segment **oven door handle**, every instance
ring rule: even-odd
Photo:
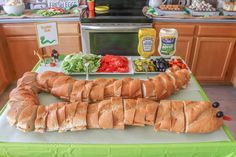
[[[131,30],[135,31],[140,29],[141,28],[150,28],[153,26],[150,24],[144,24],[142,25],[136,25],[132,26],[130,25],[126,26],[128,25],[123,26],[125,25],[115,26],[93,26],[83,25],[81,26],[82,30],[90,30],[105,31],[117,31],[122,30],[120,31],[128,30],[133,31]]]

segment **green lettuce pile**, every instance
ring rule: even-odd
[[[68,74],[73,73],[77,73],[86,72],[86,70],[85,63],[89,63],[88,68],[89,73],[97,71],[100,65],[100,62],[101,56],[96,55],[92,54],[70,54],[65,57],[61,65],[62,71]]]

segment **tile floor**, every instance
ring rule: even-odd
[[[234,120],[230,121],[225,121],[225,123],[229,128],[234,136],[235,140],[236,138],[236,88],[235,88],[231,86],[203,86],[203,88],[207,94],[211,101],[216,101],[220,102],[221,106],[220,107],[224,114],[228,115]],[[9,92],[15,87],[15,84],[13,84],[7,88],[5,92],[1,95],[0,96],[0,109],[2,108],[7,101]]]

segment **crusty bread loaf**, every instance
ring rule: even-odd
[[[86,102],[80,102],[79,104],[78,102],[77,108],[75,114],[73,118],[73,128],[70,130],[73,131],[86,130],[87,124],[86,116],[87,116],[88,103]]]
[[[162,130],[165,131],[169,131],[171,128],[171,101],[167,100],[162,100],[160,103],[159,107],[158,108],[157,117],[156,115],[155,130],[158,131]]]
[[[99,111],[98,117],[99,127],[103,129],[112,129],[113,127],[113,118],[112,109],[111,100],[104,100],[100,102],[99,101],[98,108],[98,113]]]
[[[182,101],[171,101],[171,126],[170,131],[178,133],[183,133],[185,130],[185,123],[184,106],[184,102]]]
[[[113,116],[113,127],[116,129],[124,129],[124,121],[123,102],[122,98],[118,97],[114,97],[112,98],[111,99],[112,110]]]
[[[38,132],[42,133],[45,132],[46,128],[47,117],[48,113],[45,106],[41,105],[39,105],[37,111],[37,115],[35,121],[35,131]]]
[[[89,104],[88,106],[86,119],[87,123],[87,128],[99,128],[98,115],[98,103],[92,103],[94,104]]]
[[[124,129],[125,125],[133,125],[137,126],[154,125],[156,131],[170,131],[180,133],[205,133],[213,131],[219,128],[223,123],[222,117],[218,118],[216,114],[219,110],[212,107],[211,102],[201,101],[186,101],[162,100],[163,99],[186,86],[190,79],[189,72],[184,69],[180,69],[173,67],[166,72],[147,80],[143,80],[128,78],[124,78],[119,80],[113,79],[99,78],[92,81],[79,80],[75,80],[61,73],[51,72],[45,72],[40,74],[34,73],[27,73],[18,81],[18,85],[10,94],[10,99],[8,108],[7,119],[11,125],[16,125],[19,130],[26,131],[34,131],[39,132],[52,131],[65,132],[69,130],[74,131],[84,130],[88,128],[117,129]],[[41,106],[36,95],[42,90],[50,93],[58,97],[68,101],[68,102],[53,103],[47,106]],[[155,100],[161,100],[160,102]]]
[[[26,132],[33,131],[34,129],[34,124],[36,116],[38,106],[34,105],[29,105],[23,109],[18,118],[17,127],[20,130],[24,132]]]
[[[136,107],[136,103],[137,103],[136,99],[125,99],[124,102],[124,123],[127,125],[133,125],[135,115]]]

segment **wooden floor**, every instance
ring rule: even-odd
[[[234,120],[230,121],[225,121],[225,123],[230,129],[233,134],[235,139],[236,139],[236,90],[234,87],[230,86],[203,86],[204,89],[211,101],[216,101],[220,102],[221,105],[220,108],[224,113],[225,114],[230,116]],[[3,107],[6,102],[7,102],[9,93],[15,86],[15,84],[12,84],[12,85],[8,87],[4,93],[0,95],[0,109]]]

